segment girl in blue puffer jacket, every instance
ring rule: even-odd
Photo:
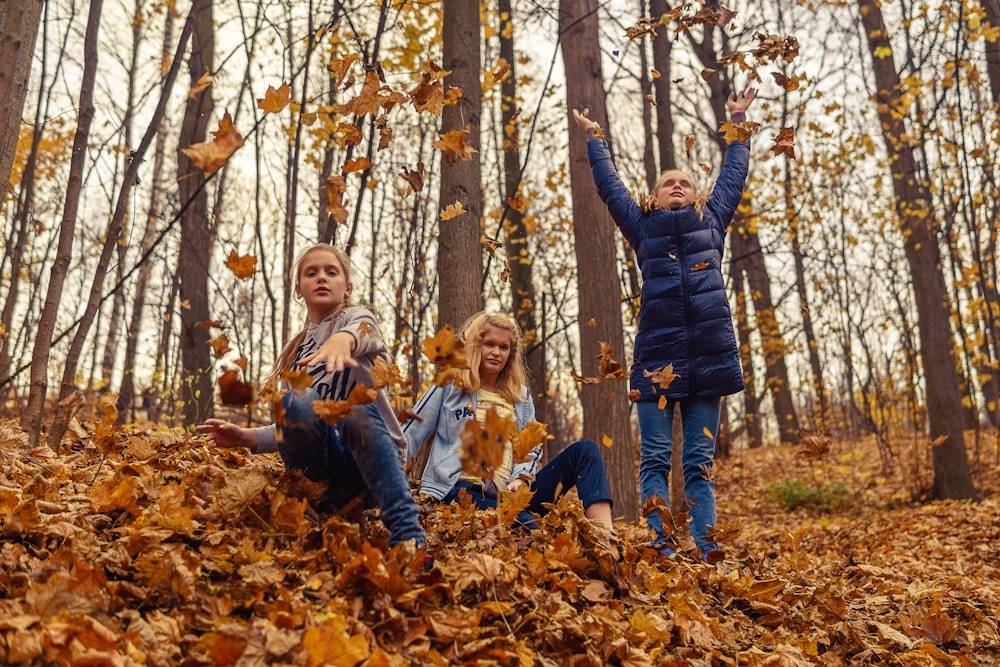
[[[723,396],[744,390],[743,376],[722,271],[722,261],[727,230],[741,199],[749,163],[749,143],[730,143],[717,181],[707,201],[697,201],[692,177],[684,171],[665,171],[655,184],[652,210],[640,208],[616,172],[604,141],[594,136],[597,124],[573,110],[577,125],[587,131],[589,158],[598,193],[635,253],[643,280],[638,324],[630,382],[634,394],[638,391],[637,408],[641,437],[640,494],[643,504],[655,494],[669,505],[669,480],[674,406],[679,404],[683,428],[683,468],[692,534],[705,560],[714,561],[722,556],[709,531],[716,523],[716,507],[712,467]],[[645,518],[655,534],[653,544],[666,558],[675,556],[675,544],[656,510]],[[727,103],[733,122],[742,122],[757,92],[752,87],[743,94],[731,94]]]

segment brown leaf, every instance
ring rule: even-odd
[[[794,143],[794,128],[781,128],[778,135],[775,140],[775,144],[771,149],[775,155],[784,154],[793,159],[795,158]]]
[[[498,469],[503,461],[505,449],[516,431],[516,423],[499,415],[495,408],[489,407],[486,412],[483,422],[473,419],[466,422],[461,433],[462,444],[461,457],[463,471],[470,475],[487,479]]]
[[[244,139],[235,129],[230,115],[227,110],[220,122],[219,129],[214,132],[214,139],[210,142],[197,143],[181,150],[191,161],[194,166],[204,172],[206,176],[212,176],[244,143]]]
[[[224,356],[231,350],[228,337],[224,334],[220,334],[219,336],[209,339],[205,344],[212,348],[214,358],[218,359]]]
[[[441,138],[433,143],[433,147],[442,150],[446,159],[449,164],[453,164],[458,160],[467,161],[472,159],[473,154],[478,152],[468,141],[470,129],[470,125],[466,125],[462,130],[451,130],[440,135]]]
[[[258,99],[258,108],[267,113],[277,113],[281,111],[291,103],[290,94],[291,90],[289,84],[283,82],[277,89],[269,85],[264,98]]]
[[[235,370],[226,370],[219,378],[218,383],[220,391],[220,399],[223,404],[228,405],[242,406],[250,404],[254,399],[254,389],[252,384],[246,383],[239,379],[240,373]]]

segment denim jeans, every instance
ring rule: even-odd
[[[600,501],[613,502],[602,457],[597,443],[591,440],[581,440],[569,446],[539,471],[531,485],[533,496],[527,509],[519,513],[518,521],[525,528],[533,529],[538,527],[531,513],[543,515],[548,511],[544,504],[553,503],[563,494],[575,486],[584,508]],[[441,501],[447,503],[457,500],[460,489],[465,488],[479,509],[495,508],[498,500],[484,495],[481,485],[462,480],[458,482]]]
[[[328,481],[331,498],[349,498],[366,491],[379,508],[382,521],[390,531],[389,545],[413,539],[418,547],[426,545],[426,536],[419,522],[419,510],[412,496],[396,444],[375,404],[354,405],[355,414],[341,420],[334,426],[318,419],[311,404],[320,397],[312,388],[303,392],[288,392],[283,399],[285,411],[284,423],[278,427],[281,433],[278,449],[287,470],[300,469],[311,481]]]
[[[669,484],[674,406],[679,404],[681,413],[683,436],[682,466],[685,482],[685,494],[689,507],[690,528],[695,541],[704,555],[719,547],[707,537],[709,526],[716,525],[716,501],[712,471],[715,443],[721,413],[721,397],[710,397],[669,401],[665,409],[659,409],[657,402],[638,402],[637,409],[641,436],[640,487],[641,504],[656,494],[670,506]],[[659,513],[653,512],[646,517],[648,526],[656,533],[654,547],[666,542]]]

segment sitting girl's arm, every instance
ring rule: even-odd
[[[246,447],[252,449],[256,449],[258,438],[257,433],[254,429],[244,428],[232,423],[219,419],[211,418],[196,427],[197,431],[207,433],[216,447],[228,448]]]

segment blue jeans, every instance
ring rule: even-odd
[[[543,505],[553,503],[563,494],[575,486],[585,509],[599,501],[613,502],[603,461],[597,443],[591,440],[581,440],[569,446],[539,471],[531,485],[533,496],[527,509],[519,513],[518,520],[523,527],[533,529],[538,527],[531,513],[543,515],[549,511]],[[459,481],[441,501],[447,503],[456,501],[461,488],[466,489],[479,509],[496,508],[498,499],[485,496],[480,485],[466,481]]]
[[[328,483],[331,498],[348,498],[366,492],[379,508],[382,520],[390,531],[389,545],[413,539],[418,546],[426,545],[426,536],[419,522],[419,510],[412,496],[396,444],[375,404],[356,405],[354,414],[341,420],[334,426],[316,418],[312,403],[320,396],[311,388],[303,392],[289,391],[283,399],[285,411],[284,423],[279,426],[280,435],[278,449],[287,470],[299,469],[312,481]]]
[[[637,409],[641,436],[640,485],[640,503],[656,494],[670,506],[669,484],[674,406],[680,404],[683,435],[682,465],[685,483],[685,494],[689,507],[690,528],[695,541],[704,554],[719,547],[707,537],[709,527],[716,525],[716,501],[712,472],[716,434],[718,430],[721,408],[721,397],[683,399],[668,402],[666,408],[661,410],[656,402],[638,402]],[[660,516],[654,511],[646,517],[648,526],[656,533],[654,547],[666,541]]]

